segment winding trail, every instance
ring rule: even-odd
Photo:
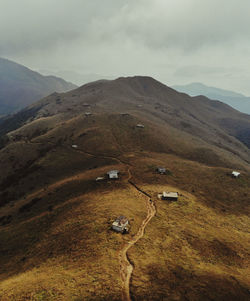
[[[149,194],[144,191],[131,181],[132,176],[131,171],[131,165],[127,162],[125,162],[117,157],[96,155],[92,153],[78,149],[76,151],[95,157],[105,158],[112,159],[121,164],[127,166],[128,178],[126,179],[129,184],[141,194],[145,195],[147,198],[147,216],[143,221],[134,237],[130,240],[126,242],[122,249],[119,252],[120,274],[122,282],[122,301],[131,301],[130,292],[130,285],[132,273],[134,268],[128,257],[128,252],[131,247],[140,239],[144,236],[145,229],[150,220],[155,216],[156,212],[156,208],[154,203]]]
[[[155,215],[156,213],[156,209],[154,204],[149,195],[141,189],[136,186],[138,185],[135,184],[130,180],[132,176],[130,170],[130,168],[128,168],[128,172],[129,176],[128,179],[128,183],[133,186],[136,190],[147,197],[147,215],[145,219],[143,221],[136,234],[131,240],[126,243],[119,253],[120,271],[120,273],[122,281],[122,300],[125,301],[131,301],[130,292],[130,286],[131,278],[133,270],[133,266],[129,260],[128,255],[128,250],[140,239],[144,236],[145,229],[147,225],[150,221]]]
[[[105,155],[100,155],[85,151],[78,148],[73,150],[96,158],[102,158],[111,159],[115,161],[120,164],[125,165],[127,168],[128,177],[126,180],[129,184],[141,194],[147,197],[147,216],[143,221],[134,237],[125,243],[123,247],[119,252],[120,275],[122,282],[122,301],[131,301],[130,292],[130,285],[132,273],[134,268],[128,257],[128,252],[131,247],[136,244],[138,240],[144,236],[145,229],[151,219],[155,216],[156,212],[156,208],[154,203],[149,194],[137,186],[131,179],[132,178],[131,169],[132,167],[129,162],[126,162],[116,157]],[[62,180],[55,184],[62,184],[66,180]],[[63,146],[68,149],[73,149],[68,146]],[[76,176],[72,176],[73,179]]]

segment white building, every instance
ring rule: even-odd
[[[162,167],[158,167],[157,170],[157,172],[161,174],[165,174],[166,172],[166,168]]]
[[[178,192],[166,192],[164,191],[162,195],[162,199],[165,200],[177,201],[178,200],[178,196],[179,196]]]
[[[127,218],[125,216],[121,216],[119,217],[114,221],[112,225],[112,229],[117,232],[123,232],[123,233],[128,231],[128,223],[129,223]]]
[[[107,174],[110,180],[111,179],[118,179],[118,177],[119,171],[117,170],[112,170],[108,172],[107,173]]]
[[[136,127],[140,128],[144,128],[144,125],[142,124],[137,124]]]
[[[232,175],[233,177],[238,178],[240,176],[240,172],[234,171],[233,170]]]

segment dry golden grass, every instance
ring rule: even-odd
[[[250,283],[249,252],[250,244],[248,228],[250,219],[246,216],[238,217],[232,214],[225,216],[218,214],[212,209],[205,206],[189,194],[181,191],[182,195],[178,201],[173,203],[161,200],[157,200],[157,214],[148,227],[143,239],[138,242],[129,254],[135,266],[132,281],[132,294],[136,300],[148,300],[165,298],[171,300],[212,300],[247,300],[249,283]],[[161,191],[169,186],[143,186],[147,191],[154,192]]]
[[[98,105],[92,104],[93,116],[85,117],[82,107],[83,101],[100,100],[96,95],[81,98],[81,92],[75,96],[62,95],[66,98],[59,107],[54,96],[41,113],[46,113],[46,108],[58,117],[45,120],[38,120],[12,133],[17,141],[0,151],[0,163],[6,174],[0,176],[2,192],[0,199],[5,205],[1,210],[1,215],[11,216],[11,222],[0,227],[0,256],[1,274],[0,295],[3,300],[121,300],[121,283],[119,273],[118,253],[124,243],[135,234],[146,214],[145,198],[127,183],[127,167],[108,156],[119,156],[123,161],[131,163],[132,180],[151,194],[156,201],[157,213],[147,227],[144,238],[129,250],[129,257],[135,266],[130,289],[135,300],[245,300],[248,293],[248,279],[249,220],[248,216],[250,193],[249,165],[245,160],[249,152],[242,144],[236,152],[239,142],[230,136],[220,137],[220,127],[214,128],[214,119],[206,121],[213,125],[209,132],[206,124],[201,123],[186,112],[181,112],[173,106],[167,104],[164,93],[157,99],[143,98],[144,107],[141,111],[136,108],[136,92],[129,105],[125,88],[122,102],[109,101],[108,90]],[[123,236],[110,231],[111,222],[121,214],[129,218],[132,226],[130,234]],[[177,204],[157,200],[157,194],[168,187],[183,194]],[[95,178],[114,168],[121,170],[122,180],[96,183]],[[231,168],[238,168],[243,174],[238,180],[230,178]],[[169,171],[167,175],[161,176],[155,172],[156,166],[165,166]],[[138,122],[146,125],[142,130],[135,127]],[[182,117],[188,127],[182,130]],[[128,108],[130,115],[119,114]],[[72,149],[71,144],[78,144],[78,149]],[[170,104],[179,100],[169,99]],[[36,133],[41,127],[42,133]]]
[[[249,215],[249,195],[250,179],[249,175],[243,173],[242,178],[235,181],[228,175],[231,170],[220,168],[211,168],[198,163],[179,159],[172,156],[164,155],[148,154],[147,158],[135,161],[137,168],[133,171],[134,178],[144,190],[151,194],[156,201],[157,213],[146,229],[145,236],[129,251],[129,255],[135,267],[132,278],[131,289],[132,295],[135,300],[248,300],[249,296],[250,270],[249,263],[250,259],[249,252],[250,247],[249,226],[250,222]],[[178,202],[170,202],[157,199],[157,194],[164,190],[177,191],[182,194]],[[164,166],[170,169],[169,175],[159,175],[153,171],[156,166]]]
[[[13,232],[18,233],[17,229],[20,225],[9,226],[6,231],[6,240],[10,239],[11,248],[21,246],[21,240],[30,238],[36,231],[40,232],[37,242],[25,246],[21,253],[16,250],[16,255],[10,256],[12,262],[5,263],[6,272],[2,277],[0,288],[2,300],[69,300],[94,299],[119,300],[121,287],[119,272],[118,253],[124,242],[134,235],[146,214],[145,198],[138,193],[133,187],[125,183],[113,182],[109,181],[104,184],[100,184],[101,188],[92,193],[88,193],[66,201],[51,212],[47,212],[42,216],[35,217],[25,222],[26,227],[20,229],[26,232],[23,238],[11,237]],[[110,230],[112,221],[122,213],[130,219],[132,225],[130,234],[124,236],[117,234]],[[62,181],[53,186],[58,187],[66,183]],[[29,234],[27,230],[27,224],[29,224]],[[93,172],[90,177],[93,178]]]
[[[229,203],[221,204],[221,200],[214,200],[213,206],[208,206],[210,195],[206,195],[205,190],[216,184],[211,183],[207,188],[203,182],[206,178],[208,182],[216,174],[225,174],[224,182],[230,182],[233,190],[235,185],[239,185],[239,191],[247,190],[244,183],[240,185],[226,175],[227,170],[214,169],[192,162],[179,160],[171,156],[161,155],[152,157],[152,153],[141,159],[128,154],[125,158],[134,161],[135,166],[132,170],[133,179],[156,200],[157,213],[146,229],[145,235],[129,252],[129,257],[135,267],[132,277],[131,292],[135,300],[155,300],[159,299],[180,300],[187,298],[194,300],[208,300],[212,298],[216,300],[234,300],[238,293],[242,301],[247,295],[247,290],[249,270],[248,263],[249,236],[248,232],[249,218],[241,213],[242,208],[237,206],[236,214],[232,213],[234,205]],[[13,255],[8,255],[9,262],[2,262],[3,271],[0,289],[2,300],[120,300],[121,284],[119,274],[118,252],[126,241],[135,234],[146,213],[145,198],[126,182],[126,169],[121,166],[109,166],[121,170],[123,180],[95,183],[92,191],[67,199],[62,195],[68,190],[72,191],[73,185],[77,195],[77,186],[82,187],[84,181],[94,181],[95,177],[106,172],[107,168],[92,170],[56,182],[48,187],[48,191],[39,191],[21,202],[28,201],[38,195],[47,203],[49,200],[47,194],[53,192],[54,196],[61,198],[62,202],[55,205],[52,212],[46,211],[40,216],[35,209],[23,219],[17,216],[17,220],[5,229],[5,235],[1,234]],[[130,235],[123,236],[110,231],[111,222],[121,213],[130,219],[132,225]],[[157,199],[157,194],[167,189],[180,192],[181,196],[178,202],[172,203]],[[162,176],[155,173],[154,167],[163,164],[171,170],[168,176]],[[186,187],[194,180],[189,192],[179,187]],[[192,166],[192,173],[186,173]],[[191,174],[198,173],[199,178]],[[21,237],[13,236],[12,232]],[[181,183],[178,187],[175,182]]]
[[[127,183],[127,168],[122,164],[105,166],[71,175],[63,179],[56,180],[45,189],[38,189],[17,202],[14,206],[5,207],[5,214],[12,214],[14,220],[0,231],[2,244],[0,297],[5,300],[121,300],[121,283],[119,273],[118,253],[124,242],[130,239],[137,231],[146,214],[146,199]],[[145,236],[130,249],[128,255],[135,267],[132,277],[131,288],[132,296],[137,300],[167,299],[172,300],[183,300],[187,298],[191,300],[233,300],[238,294],[243,301],[247,294],[249,268],[248,263],[249,235],[248,231],[249,219],[247,215],[250,179],[244,171],[241,179],[234,180],[227,174],[230,170],[223,168],[212,168],[199,163],[180,159],[172,155],[149,153],[139,155],[126,153],[122,159],[132,162],[132,180],[153,196],[156,203],[157,213],[146,228]],[[130,219],[132,225],[130,234],[123,236],[110,231],[111,222],[121,213]],[[105,181],[97,184],[94,179],[112,168],[121,170],[122,179],[116,181]],[[175,203],[158,200],[156,195],[166,189],[181,192],[180,200]],[[41,197],[40,201],[33,206],[31,211],[19,212],[20,207],[30,202],[37,197]],[[169,170],[168,175],[160,175],[155,172],[156,166],[166,166]],[[240,195],[238,202],[233,201]]]

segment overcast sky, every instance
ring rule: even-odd
[[[77,81],[77,74],[99,74],[103,76],[148,75],[155,77],[168,85],[199,82],[244,93],[250,96],[250,0],[0,0],[0,57],[5,57],[25,65],[31,69],[58,72],[65,75],[67,70],[69,79]]]

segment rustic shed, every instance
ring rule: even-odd
[[[118,179],[118,177],[119,171],[117,170],[110,170],[112,171],[108,171],[107,174],[110,180],[111,179]]]
[[[117,232],[123,232],[123,233],[128,231],[128,226],[129,222],[127,218],[124,216],[120,216],[113,222],[112,227],[112,229]]]
[[[178,192],[166,192],[164,191],[162,195],[162,200],[164,200],[177,201],[179,196]]]
[[[240,176],[240,172],[234,171],[232,173],[232,177],[237,178]]]
[[[157,170],[157,172],[161,174],[165,174],[166,172],[166,168],[162,167],[158,167]]]

